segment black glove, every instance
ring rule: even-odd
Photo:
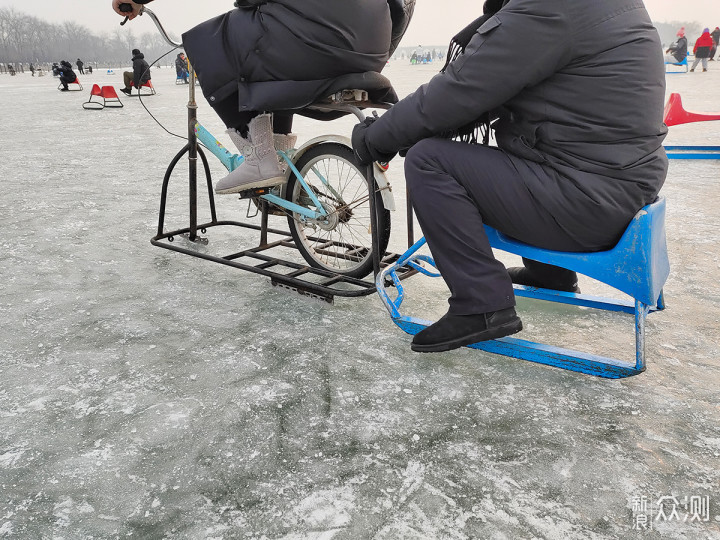
[[[374,117],[367,117],[363,122],[358,124],[353,128],[352,137],[352,145],[356,158],[361,165],[367,165],[375,161],[382,162],[388,162],[395,156],[394,152],[390,154],[384,154],[369,146],[366,139],[367,135],[367,129],[378,119]]]

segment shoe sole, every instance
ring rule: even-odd
[[[215,193],[220,194],[232,194],[250,190],[279,185],[285,183],[285,177],[274,177],[260,181],[224,189],[222,190],[215,190]]]
[[[522,321],[518,318],[502,325],[481,331],[461,339],[457,339],[430,345],[423,345],[411,344],[411,350],[417,352],[425,353],[430,352],[443,352],[452,350],[475,343],[505,337],[522,331]]]

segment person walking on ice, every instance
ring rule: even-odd
[[[695,55],[695,59],[689,72],[694,72],[695,68],[697,67],[698,63],[702,62],[703,72],[707,72],[708,63],[708,59],[710,56],[711,50],[713,46],[713,41],[710,33],[709,28],[705,28],[702,34],[695,44],[693,50]]]

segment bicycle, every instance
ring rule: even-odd
[[[374,283],[360,281],[363,277],[396,259],[397,255],[386,253],[391,228],[390,211],[395,209],[391,188],[380,163],[365,167],[358,165],[349,138],[337,135],[318,136],[288,153],[277,151],[286,168],[286,183],[279,187],[259,189],[239,194],[241,199],[251,199],[262,213],[262,226],[234,221],[217,221],[210,171],[203,148],[213,154],[231,172],[243,162],[243,157],[228,150],[204,127],[197,121],[194,85],[189,85],[188,118],[188,144],[172,159],[164,178],[157,235],[150,240],[155,245],[272,277],[273,285],[281,285],[330,300],[333,295],[354,296],[369,294],[375,291]],[[382,89],[392,88],[388,80],[379,73],[367,72],[339,77],[333,80],[327,96],[295,112],[319,119],[333,119],[346,114],[353,114],[362,122],[366,117],[362,109],[389,109],[393,103],[372,100],[371,95]],[[223,257],[217,257],[166,243],[181,235],[193,242],[207,243],[207,239],[198,237],[197,230],[204,235],[211,226],[233,225],[261,230],[260,247]],[[190,176],[190,227],[170,232],[164,231],[164,219],[169,179],[176,165],[185,154],[189,156]],[[197,225],[196,186],[198,155],[202,162],[208,186],[211,222]],[[292,262],[262,255],[262,250],[280,245],[297,249],[312,269],[307,269]],[[267,234],[288,234],[266,226],[268,215],[286,215],[291,240],[267,243]],[[183,45],[171,39],[154,13],[143,5],[141,13],[150,16],[165,41],[176,49]],[[328,279],[320,283],[299,280],[299,275],[311,273]],[[239,263],[237,259],[249,256],[263,261],[258,266]],[[268,269],[274,265],[290,266],[295,272],[279,273]],[[352,285],[359,290],[332,287],[340,283]],[[190,64],[190,79],[195,78],[194,70]]]

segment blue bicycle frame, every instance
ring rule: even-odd
[[[315,211],[282,198],[272,193],[258,196],[274,205],[288,210],[309,219],[316,220],[329,216],[327,211],[314,192],[308,185],[302,175],[295,166],[291,156],[282,151],[278,151],[278,155],[285,161],[315,206]],[[235,169],[245,160],[242,155],[231,153],[206,129],[197,121],[194,128],[197,139],[206,148],[230,171]],[[326,188],[336,197],[338,201],[342,201],[342,197],[337,192],[317,169],[312,169]]]

